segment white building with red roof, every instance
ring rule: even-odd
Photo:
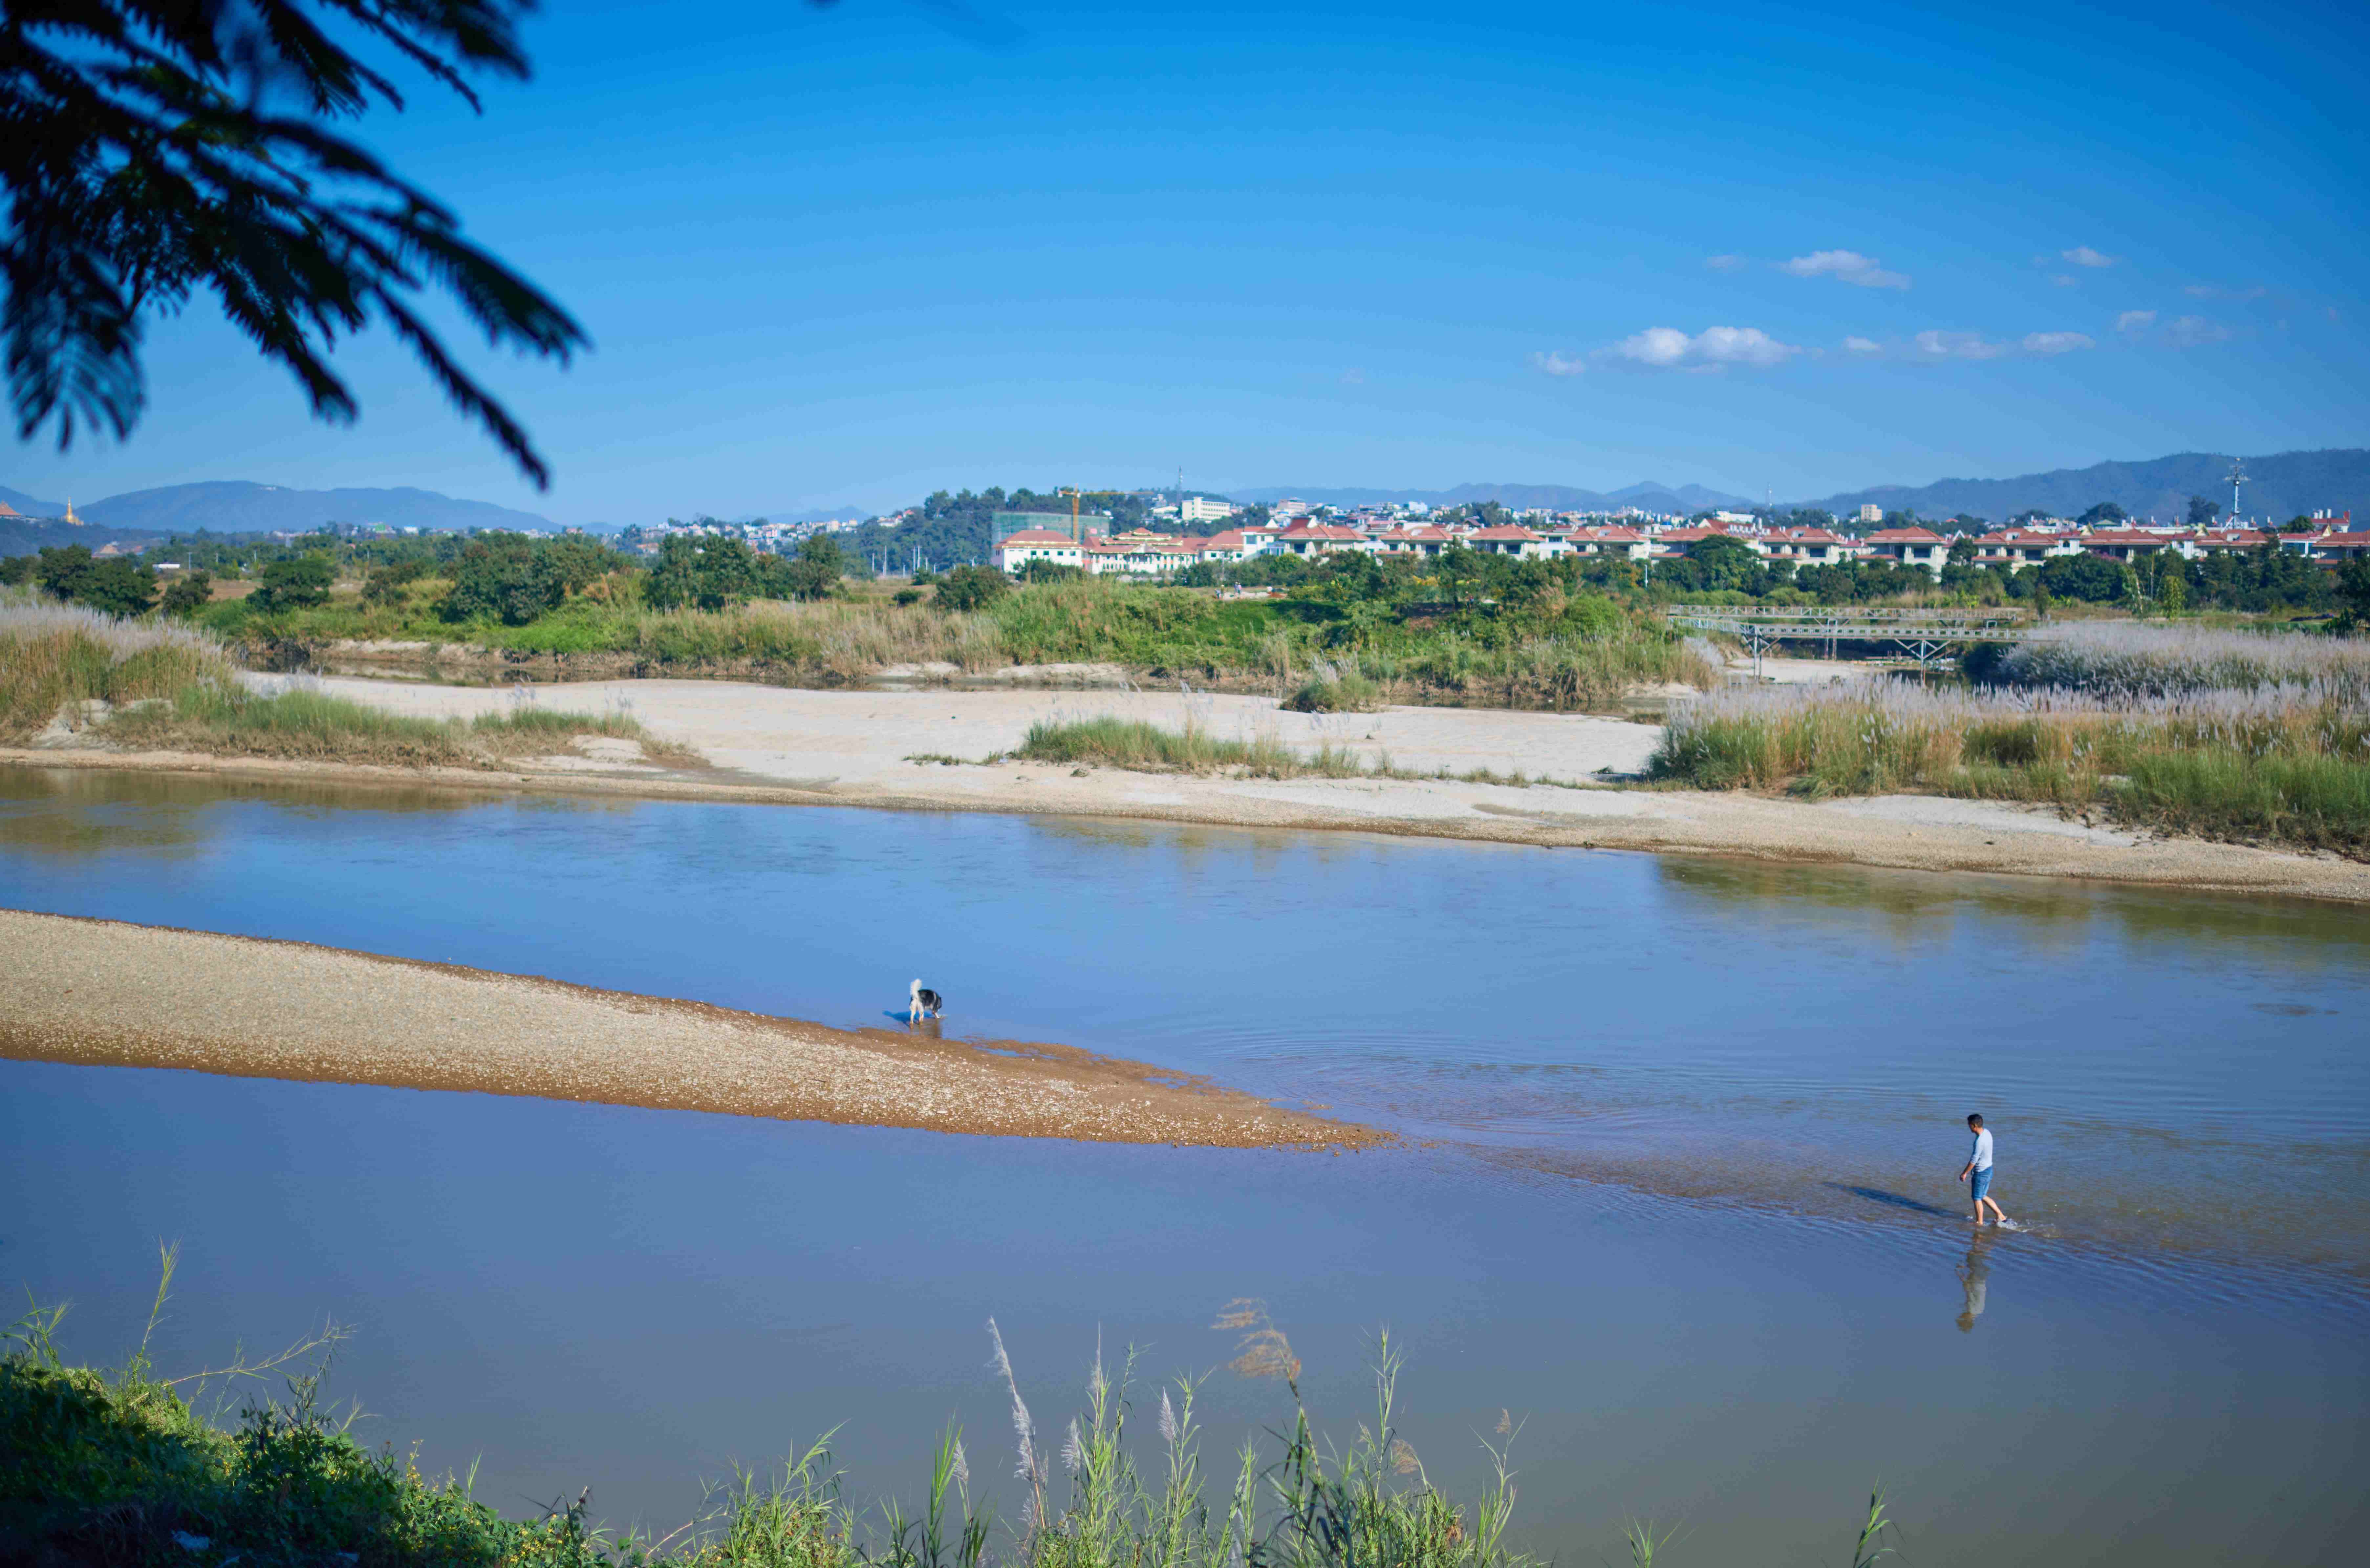
[[[1273,548],[1275,541],[1284,530],[1285,525],[1271,522],[1264,525],[1248,525],[1237,530],[1243,539],[1246,557],[1267,553]]]
[[[1858,543],[1824,527],[1780,527],[1770,531],[1758,541],[1762,553],[1772,559],[1789,560],[1802,564],[1832,564],[1858,555]],[[1754,542],[1741,538],[1739,542]]]
[[[1476,530],[1467,536],[1465,543],[1477,551],[1526,559],[1540,559],[1570,553],[1570,547],[1564,540],[1546,537],[1521,525],[1504,524]]]
[[[2082,548],[2076,539],[2055,533],[2026,529],[2010,528],[1975,538],[1977,564],[2004,566],[2011,570],[2027,565],[2036,565],[2052,557],[2080,554]]]
[[[1872,559],[1924,567],[1938,580],[1947,560],[1949,542],[1930,530],[1920,527],[1880,530],[1866,536],[1863,542],[1866,554]]]
[[[1060,566],[1083,567],[1085,551],[1079,542],[1067,535],[1046,529],[1022,529],[999,541],[994,552],[995,564],[1005,572],[1017,575],[1032,559],[1045,559]]]
[[[2169,549],[2186,555],[2187,551],[2180,549],[2180,536],[2133,529],[2117,530],[2095,530],[2077,536],[2074,542],[2080,551],[2120,562]]]
[[[1275,551],[1308,558],[1346,551],[1375,552],[1376,543],[1358,529],[1302,519],[1293,523],[1275,536],[1270,548]]]
[[[2363,559],[2370,559],[2370,531],[2334,531],[2304,536],[2307,540],[2306,553],[2314,560],[2334,565]]]
[[[2201,530],[2184,536],[2180,542],[2181,552],[2193,558],[2210,554],[2248,550],[2259,548],[2270,540],[2271,535],[2254,529],[2237,529]]]
[[[1188,537],[1179,541],[1180,548],[1191,553],[1193,559],[1198,562],[1226,563],[1240,561],[1252,552],[1243,530],[1226,530],[1202,537]]]
[[[1435,524],[1384,531],[1374,536],[1374,541],[1379,553],[1388,555],[1434,557],[1456,541],[1456,536]]]
[[[1651,540],[1633,528],[1616,525],[1583,525],[1570,530],[1565,536],[1566,545],[1575,553],[1640,559],[1646,559],[1652,550]]]

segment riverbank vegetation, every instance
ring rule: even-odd
[[[1501,774],[1484,768],[1456,774],[1445,768],[1428,773],[1397,767],[1386,750],[1370,755],[1329,741],[1311,751],[1299,751],[1270,732],[1237,738],[1214,737],[1190,718],[1181,729],[1172,730],[1144,721],[1103,715],[1078,721],[1051,720],[1034,722],[1018,748],[1007,755],[1018,760],[1108,767],[1147,772],[1175,772],[1280,779],[1308,778],[1455,781],[1523,787],[1567,782],[1522,773]],[[961,763],[962,758],[926,756],[908,760]]]
[[[1727,689],[1673,713],[1651,768],[1657,778],[1708,789],[1787,790],[1805,796],[1925,790],[1965,797],[2036,801],[2140,827],[2215,838],[2331,850],[2370,859],[2370,640],[2123,627],[2077,628],[1978,663],[1992,685],[1935,690],[1893,681],[1846,686]]]
[[[526,706],[467,721],[408,717],[291,683],[273,692],[251,689],[240,681],[228,650],[215,637],[187,626],[140,621],[14,595],[0,596],[0,744],[23,745],[56,724],[129,749],[195,751],[219,755],[408,766],[482,766],[508,758],[564,751],[581,736],[632,741],[651,759],[683,766],[698,760],[689,750],[658,742],[625,714],[585,715]]]
[[[1649,601],[1618,582],[1592,586],[1590,563],[1520,561],[1459,549],[1432,562],[1354,556],[1277,567],[1294,581],[1271,595],[1222,596],[1209,590],[1076,578],[1016,584],[990,569],[967,567],[894,593],[844,580],[829,539],[810,540],[796,559],[754,555],[738,539],[671,536],[649,568],[592,541],[483,535],[470,540],[395,541],[288,554],[247,565],[258,586],[237,597],[179,598],[188,621],[258,655],[287,656],[336,644],[376,644],[382,654],[423,663],[474,656],[505,662],[546,657],[603,673],[713,673],[830,686],[863,681],[892,666],[948,666],[971,675],[1045,663],[1108,663],[1152,678],[1263,690],[1318,712],[1366,709],[1388,702],[1441,702],[1564,710],[1612,707],[1638,686],[1710,686],[1718,664],[1664,624]]]
[[[1097,1357],[1081,1408],[1058,1441],[1039,1431],[993,1322],[988,1327],[1019,1451],[1012,1484],[975,1483],[961,1432],[951,1425],[935,1445],[918,1497],[864,1507],[849,1501],[821,1442],[765,1478],[740,1472],[714,1492],[706,1514],[662,1538],[615,1535],[594,1527],[590,1495],[557,1502],[537,1519],[512,1520],[473,1496],[466,1480],[424,1474],[412,1455],[367,1448],[351,1432],[352,1415],[325,1409],[320,1371],[286,1376],[336,1334],[273,1358],[178,1378],[163,1376],[143,1347],[118,1371],[68,1364],[55,1342],[62,1309],[38,1309],[17,1324],[0,1366],[0,1537],[29,1563],[229,1568],[230,1563],[344,1563],[371,1568],[1536,1568],[1507,1539],[1516,1496],[1509,1451],[1517,1425],[1504,1415],[1483,1444],[1496,1480],[1479,1497],[1460,1504],[1433,1484],[1395,1419],[1398,1355],[1385,1335],[1376,1356],[1375,1410],[1346,1447],[1322,1440],[1300,1391],[1300,1363],[1258,1304],[1237,1302],[1215,1325],[1243,1335],[1234,1371],[1283,1383],[1292,1407],[1272,1446],[1247,1440],[1230,1469],[1204,1473],[1197,1379],[1182,1377],[1157,1393],[1134,1386],[1133,1355],[1110,1376]],[[1875,1498],[1855,1540],[1854,1568],[1874,1563],[1889,1526]],[[1633,1526],[1628,1542],[1649,1552],[1667,1539]],[[286,1383],[285,1401],[265,1396],[266,1378]],[[1008,1515],[995,1509],[995,1490],[1015,1496]]]

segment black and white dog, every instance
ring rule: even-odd
[[[942,1015],[944,999],[936,991],[923,986],[916,977],[911,983],[909,988],[909,1021],[918,1021],[924,1018]]]

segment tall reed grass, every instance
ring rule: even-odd
[[[2073,810],[2096,808],[2134,824],[2212,836],[2330,848],[2370,859],[2370,709],[2348,698],[2346,682],[2316,677],[2249,689],[2202,688],[2180,695],[2109,694],[2049,688],[1984,691],[1930,690],[1895,680],[1830,687],[1728,688],[1673,712],[1651,767],[1655,777],[1709,789],[1789,790],[1812,794],[1928,790],[1970,797],[2044,801]]]
[[[234,683],[233,665],[219,638],[182,627],[131,620],[35,597],[29,591],[0,590],[0,743],[19,743],[45,728],[64,708],[88,702],[124,705],[172,698],[189,686]]]
[[[0,744],[22,744],[63,714],[110,743],[136,749],[193,750],[215,754],[404,766],[463,766],[552,752],[584,735],[633,740],[656,759],[681,764],[697,760],[687,749],[661,743],[624,714],[588,715],[523,707],[468,721],[401,716],[294,682],[271,692],[247,689],[219,638],[184,627],[139,621],[15,596],[0,602]]]
[[[2217,690],[2257,692],[2293,688],[2301,699],[2330,698],[2354,705],[2370,704],[2370,640],[2288,632],[2257,632],[2114,621],[2056,626],[2036,640],[2008,645],[1972,671],[1982,682],[2030,689],[2082,691],[2104,697],[2133,698],[2169,698]]]

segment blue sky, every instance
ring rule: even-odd
[[[1602,15],[1570,5],[981,5],[988,27],[949,26],[923,5],[551,4],[529,27],[535,81],[490,90],[482,119],[419,87],[410,114],[370,121],[368,138],[585,321],[596,348],[570,368],[477,358],[556,467],[539,496],[382,340],[340,352],[364,402],[358,427],[324,427],[202,307],[152,329],[150,415],[123,446],[18,445],[0,481],[49,497],[229,477],[307,486],[414,484],[589,522],[891,504],[961,484],[1138,484],[1442,487],[1479,479],[1613,488],[1645,478],[1787,497],[2163,455],[2370,444],[2369,119],[2361,110],[2370,22],[2338,6],[1662,6]]]

